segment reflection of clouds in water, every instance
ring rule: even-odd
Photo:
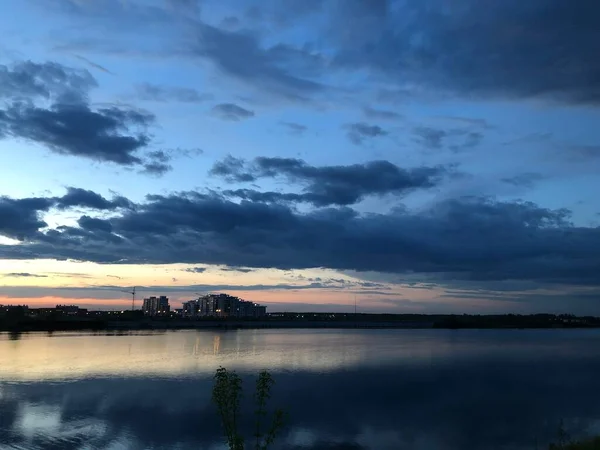
[[[555,436],[561,418],[572,432],[578,433],[596,425],[600,415],[600,405],[598,401],[600,362],[597,358],[582,358],[566,361],[549,358],[531,364],[506,358],[499,358],[492,362],[475,360],[461,362],[347,370],[324,373],[305,372],[277,373],[273,404],[285,406],[289,410],[291,423],[286,441],[280,448],[330,449],[334,448],[390,450],[403,447],[418,450],[487,450],[491,448],[532,449],[537,437],[541,443]],[[68,434],[70,430],[101,423],[91,435],[94,448],[105,448],[97,442],[119,443],[132,448],[208,448],[221,440],[220,427],[210,400],[211,378],[202,376],[197,379],[152,379],[144,378],[85,380],[51,385],[47,383],[16,384],[4,386],[13,402],[0,403],[3,413],[8,409],[16,411],[7,427],[19,431],[23,411],[41,412],[21,405],[41,405],[61,420],[60,434],[51,433],[50,439],[61,443],[78,441],[85,432]],[[255,378],[244,376],[244,386],[251,387]],[[23,433],[15,433],[12,439],[23,440]],[[26,446],[22,448],[50,448]]]
[[[27,402],[20,404],[17,422],[15,426],[18,432],[26,438],[31,439],[37,435],[45,435],[56,434],[59,432],[61,423],[61,410],[58,406],[36,405]]]
[[[474,450],[535,448],[535,438],[541,443],[554,436],[561,418],[575,434],[596,428],[600,417],[600,348],[597,334],[584,331],[527,333],[511,332],[349,332],[256,332],[240,333],[184,332],[129,336],[99,336],[98,342],[84,336],[70,337],[77,352],[95,351],[91,343],[102,342],[104,352],[122,349],[162,370],[158,378],[126,371],[98,379],[84,379],[61,382],[42,381],[0,384],[0,444],[11,444],[24,449],[72,448],[81,450],[107,448],[214,448],[221,441],[220,426],[210,402],[213,366],[238,364],[246,387],[251,390],[254,380],[247,372],[267,362],[273,363],[276,382],[273,406],[284,406],[292,416],[287,438],[280,449],[349,449]],[[178,352],[176,359],[189,361],[170,374],[167,370],[171,352]],[[29,367],[24,354],[12,368]],[[65,347],[66,337],[53,348]],[[128,359],[121,359],[121,366],[129,365]],[[155,346],[155,338],[167,341]],[[142,337],[150,340],[143,343],[135,340]],[[70,366],[82,370],[79,362]],[[246,402],[252,397],[247,390]]]

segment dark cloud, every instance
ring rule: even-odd
[[[347,130],[347,136],[354,144],[359,145],[363,143],[365,139],[368,139],[380,136],[384,136],[389,133],[377,125],[372,125],[362,122],[358,122],[356,123],[348,124],[344,126]]]
[[[476,147],[480,144],[484,137],[481,132],[470,128],[462,128],[444,129],[425,126],[419,126],[412,129],[415,142],[429,150],[438,150],[446,147],[453,151],[457,152]]]
[[[116,196],[112,200],[108,200],[102,196],[90,190],[72,187],[68,187],[67,192],[64,196],[55,198],[56,201],[55,206],[61,209],[65,209],[73,207],[81,207],[102,210],[113,210],[119,208],[132,208],[134,204],[124,197],[120,196]]]
[[[183,269],[183,271],[191,273],[204,273],[207,269],[208,268],[200,267],[192,267],[194,268],[189,268]]]
[[[21,278],[45,278],[49,277],[46,275],[42,275],[30,273],[22,272],[20,273],[8,273],[3,275],[4,277]]]
[[[164,163],[168,163],[171,159],[171,155],[165,151],[163,150],[157,150],[159,151],[155,151],[149,152],[147,154],[148,158],[152,159],[158,162]]]
[[[227,181],[234,182],[253,182],[256,178],[253,174],[246,172],[245,163],[244,159],[237,158],[229,155],[221,161],[217,161],[210,170],[211,175],[224,177]]]
[[[80,228],[86,231],[112,233],[112,227],[110,223],[104,220],[97,218],[95,218],[85,215],[78,218],[78,224]]]
[[[224,120],[234,121],[238,121],[254,117],[255,113],[252,111],[231,103],[225,103],[216,105],[212,109],[212,114]]]
[[[226,190],[222,191],[222,194],[227,197],[239,198],[244,200],[248,200],[254,202],[264,202],[268,203],[289,202],[291,203],[296,202],[311,202],[314,198],[309,194],[283,193],[269,191],[265,192],[253,189],[236,189],[234,190]]]
[[[200,22],[197,27],[198,33],[198,40],[191,50],[194,54],[212,61],[221,72],[250,84],[270,93],[293,99],[301,99],[322,89],[321,85],[309,79],[309,74],[313,72],[315,64],[321,64],[320,58],[302,49],[296,48],[281,44],[277,44],[266,48],[259,42],[257,35],[246,32],[229,32]]]
[[[272,178],[281,177],[304,186],[303,194],[268,192],[262,192],[246,189],[224,191],[225,195],[239,197],[254,201],[265,202],[287,201],[292,202],[309,202],[318,206],[354,204],[369,195],[404,194],[418,188],[428,188],[434,186],[440,176],[444,174],[444,169],[423,167],[410,169],[403,169],[387,161],[373,161],[368,163],[343,166],[329,166],[319,167],[311,166],[299,159],[258,157],[250,165],[241,160],[229,157],[214,166],[211,172],[232,181],[254,181],[260,178]]]
[[[23,61],[10,66],[0,64],[0,99],[27,99],[39,97],[46,99],[63,99],[84,97],[90,89],[97,86],[97,82],[88,71],[72,69],[53,62],[37,63],[30,61]]]
[[[204,153],[202,149],[196,148],[187,149],[183,148],[174,148],[172,149],[158,150],[146,152],[142,173],[159,177],[172,170],[173,168],[171,163],[174,159],[182,157],[191,158],[201,155]]]
[[[369,119],[392,120],[398,120],[403,118],[402,115],[392,111],[376,109],[369,107],[365,107],[363,110],[363,114]]]
[[[52,151],[59,154],[83,157],[97,161],[110,162],[122,165],[141,165],[144,160],[136,153],[150,142],[150,136],[143,130],[155,120],[150,114],[113,107],[93,110],[86,104],[54,104],[49,109],[37,107],[30,102],[14,102],[4,110],[0,110],[0,135],[24,139],[45,145]]]
[[[22,240],[30,239],[42,229],[47,227],[47,223],[41,218],[41,214],[47,212],[54,207],[62,210],[75,207],[87,208],[102,211],[112,211],[121,208],[131,208],[135,205],[123,196],[115,196],[112,200],[108,200],[95,192],[78,188],[68,187],[65,195],[61,197],[51,197],[47,198],[35,197],[15,200],[7,197],[0,197],[0,235],[15,239]]]
[[[154,160],[155,161],[150,161],[145,163],[141,172],[143,173],[157,176],[161,176],[173,169],[171,165],[163,162]]]
[[[5,197],[0,197],[0,235],[19,240],[23,240],[35,234],[38,230],[47,226],[47,223],[40,219],[40,213],[44,211],[48,211],[54,203],[53,199],[43,198],[29,198],[16,200]]]
[[[172,169],[172,166],[166,164],[154,162],[150,162],[143,165],[144,169],[140,172],[143,173],[157,176],[161,176],[168,172]]]
[[[284,205],[245,201],[234,203],[213,195],[186,193],[169,196],[153,195],[133,209],[125,209],[116,217],[101,220],[112,227],[112,233],[72,227],[61,227],[41,233],[31,233],[30,243],[0,246],[0,257],[7,259],[31,257],[85,260],[103,263],[163,263],[214,264],[240,267],[292,269],[322,267],[341,270],[426,274],[467,281],[530,280],[550,283],[599,285],[600,228],[576,227],[569,222],[569,211],[544,209],[531,203],[499,202],[477,198],[446,201],[419,212],[396,211],[386,214],[360,214],[348,207],[322,209],[307,213],[300,213]],[[41,225],[35,215],[28,228],[35,232]]]
[[[560,0],[523,2],[512,0],[484,8],[474,0],[466,0],[446,8],[442,0],[408,1],[400,8],[392,8],[388,2],[382,2],[375,7],[362,2],[363,8],[344,8],[346,15],[341,15],[332,32],[338,37],[339,50],[336,59],[340,67],[373,70],[388,76],[393,83],[414,84],[435,90],[455,93],[463,96],[509,98],[538,97],[567,102],[597,104],[600,100],[600,63],[595,56],[600,52],[600,31],[597,24],[600,19],[600,5],[594,0],[571,3]],[[349,34],[352,29],[352,39],[345,39]]]
[[[285,127],[290,134],[298,135],[302,135],[306,132],[308,128],[304,125],[292,122],[281,122],[281,125]]]
[[[238,267],[224,267],[220,268],[221,271],[230,272],[249,273],[253,272],[255,269],[246,268]]]
[[[213,98],[212,94],[202,93],[192,88],[169,86],[164,86],[147,83],[136,85],[136,95],[140,100],[160,102],[169,102],[169,101],[185,103],[199,103],[204,102]]]
[[[152,114],[138,110],[116,106],[93,109],[88,100],[88,91],[97,85],[95,79],[86,71],[72,69],[56,63],[39,64],[27,61],[9,67],[0,65],[0,98],[6,98],[7,102],[0,110],[0,139],[15,138],[41,144],[54,153],[85,158],[101,162],[108,162],[124,166],[139,166],[149,173],[162,173],[172,168],[163,161],[156,161],[154,152],[148,157],[144,154],[151,139],[148,129],[155,122]],[[38,106],[37,99],[50,100],[50,105]]]

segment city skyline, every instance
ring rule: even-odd
[[[136,285],[140,295],[166,295],[177,303],[209,291],[220,291],[268,306],[269,311],[354,311],[401,313],[567,313],[600,315],[600,208],[595,193],[600,190],[600,62],[600,39],[594,17],[600,16],[600,6],[588,0],[575,5],[559,1],[508,2],[483,8],[474,0],[448,3],[437,0],[290,0],[285,7],[271,0],[98,0],[28,0],[11,4],[11,13],[0,18],[0,304],[54,305],[75,303],[93,309],[127,308],[132,298],[125,292]]]

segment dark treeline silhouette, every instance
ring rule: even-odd
[[[22,306],[0,308],[0,331],[49,331],[72,330],[150,329],[221,328],[400,328],[480,329],[557,328],[600,328],[600,318],[591,316],[560,315],[548,314],[519,315],[515,314],[497,315],[466,315],[404,314],[303,313],[272,313],[260,318],[181,317],[175,314],[164,317],[147,317],[140,311],[92,311],[72,316],[57,310],[50,310],[42,314]]]

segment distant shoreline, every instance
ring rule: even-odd
[[[0,323],[0,332],[18,332],[87,331],[132,331],[155,330],[225,330],[248,329],[577,329],[600,328],[600,319],[593,318],[556,319],[556,316],[416,316],[410,320],[401,320],[395,317],[391,320],[383,320],[365,315],[354,320],[350,317],[340,320],[293,320],[278,318],[244,320],[226,319],[202,319],[196,320],[174,319],[154,319],[149,318],[128,320],[101,320],[82,318],[70,318],[62,320],[25,320],[12,323]]]

